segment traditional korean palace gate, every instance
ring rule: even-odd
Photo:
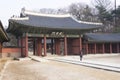
[[[80,22],[79,22],[74,19],[69,15],[61,15],[57,16],[53,15],[47,15],[33,12],[25,10],[22,10],[21,16],[16,18],[16,17],[9,19],[9,26],[7,30],[7,32],[14,34],[17,37],[19,46],[21,46],[21,56],[25,57],[28,56],[28,49],[29,43],[31,43],[33,47],[33,54],[35,55],[42,56],[46,56],[47,54],[47,49],[50,48],[50,52],[53,54],[63,55],[74,54],[79,54],[82,49],[82,38],[81,38],[83,34],[84,33],[92,31],[95,29],[97,29],[102,26],[100,25],[102,24],[96,23]],[[48,43],[50,43],[49,47],[48,44]],[[43,51],[43,53],[41,52]],[[43,47],[43,50],[42,49]]]

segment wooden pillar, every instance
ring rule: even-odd
[[[40,56],[42,55],[42,39],[38,38],[37,41],[37,55]]]
[[[112,53],[112,43],[110,43],[110,53]]]
[[[0,41],[0,52],[2,55],[2,43]]]
[[[96,43],[94,43],[94,51],[96,55]]]
[[[57,39],[55,39],[55,54],[57,54]]]
[[[103,42],[102,47],[102,52],[105,53],[105,46]]]
[[[58,54],[58,42],[56,38],[55,41],[55,54]]]
[[[2,43],[0,41],[0,53],[2,53]]]
[[[117,53],[119,53],[119,43],[117,43]]]
[[[25,39],[25,57],[28,57],[28,36],[26,32]]]
[[[36,41],[34,37],[33,42],[33,55],[36,55]]]
[[[47,56],[47,52],[46,54],[47,50],[46,52],[47,48],[46,50],[47,46],[46,37],[46,35],[44,35],[44,56]]]
[[[86,54],[88,54],[88,43],[86,43]]]
[[[51,40],[51,54],[55,53],[53,51],[54,47],[53,49],[54,45],[53,47],[54,43],[53,38]]]
[[[55,44],[55,55],[57,52],[57,46],[56,48],[57,44],[56,45],[57,40],[55,39],[54,38]]]
[[[25,57],[24,52],[24,40],[22,36],[21,38],[21,57]]]
[[[82,49],[82,39],[80,35],[79,39],[79,43],[80,47],[79,51],[83,50]]]
[[[60,40],[58,39],[56,39],[56,54],[59,55],[60,55]]]
[[[21,46],[21,40],[19,36],[17,39],[17,45],[20,46]]]
[[[58,55],[60,55],[60,40],[59,39],[55,39],[55,53]]]
[[[64,55],[67,55],[67,38],[65,34],[64,39]]]

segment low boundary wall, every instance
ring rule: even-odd
[[[18,58],[16,57],[21,57],[21,48],[19,47],[3,47],[2,50],[1,57],[13,57]]]

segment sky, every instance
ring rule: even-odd
[[[12,15],[19,15],[21,11],[21,7],[22,9],[23,7],[28,10],[38,10],[42,8],[51,8],[55,9],[67,7],[71,4],[74,3],[84,3],[90,5],[91,5],[91,1],[93,0],[1,0],[0,3],[0,11],[1,9],[0,14],[0,19],[2,22],[3,26],[8,26],[8,21]],[[116,0],[117,1],[117,5],[120,5],[120,1]],[[115,0],[111,0],[112,2]]]

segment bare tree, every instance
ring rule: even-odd
[[[91,22],[95,21],[93,22],[98,22],[96,17],[96,13],[95,10],[88,5],[80,3],[73,3],[75,4],[71,4],[69,7],[69,13],[73,15],[76,19],[84,21],[91,21],[89,22],[93,21]],[[93,14],[93,12],[94,12],[94,13]]]
[[[92,0],[94,1],[94,5],[98,12],[98,16],[101,22],[104,23],[106,20],[107,16],[108,16],[111,9],[111,1],[109,0]]]
[[[61,9],[57,9],[57,14],[68,14],[68,8],[59,8]]]
[[[86,5],[85,4],[77,3],[73,3],[75,4],[71,4],[69,7],[69,13],[73,15],[73,16],[79,20],[81,20],[83,16],[83,12]]]
[[[83,11],[83,16],[84,14],[83,20],[86,21],[92,21],[93,14],[91,13],[91,9],[87,4]]]
[[[40,13],[49,14],[67,14],[68,13],[68,9],[66,8],[53,9],[49,8],[43,8],[39,10]]]
[[[112,6],[112,4],[110,0],[93,0],[92,3],[96,8],[97,6],[105,8],[107,10],[111,10]]]
[[[111,24],[111,18],[112,20],[111,16],[112,18],[111,11],[112,7],[111,4],[112,4],[110,0],[92,0],[94,1],[94,5],[97,10],[98,13],[97,14],[99,20],[104,24],[104,28],[103,29],[104,31],[108,31],[108,30],[112,29],[113,26]]]
[[[56,14],[57,12],[57,10],[49,8],[43,8],[39,10],[40,13],[51,14]]]

